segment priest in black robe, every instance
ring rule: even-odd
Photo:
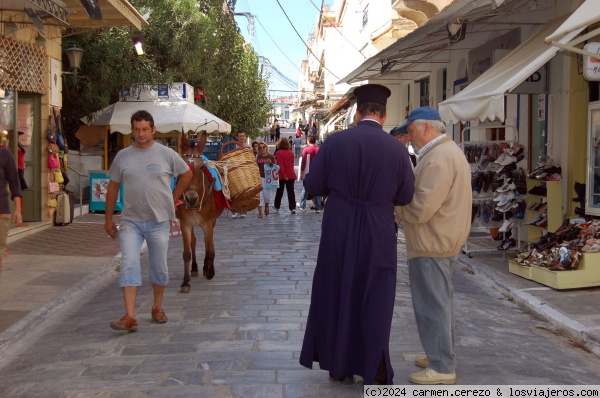
[[[389,342],[395,297],[397,265],[397,244],[393,206],[410,204],[414,190],[414,176],[407,149],[396,139],[382,129],[386,116],[386,103],[391,91],[382,85],[368,84],[354,89],[357,102],[357,126],[334,134],[327,138],[320,148],[305,179],[305,186],[311,195],[327,195],[327,204],[324,212],[318,258],[313,280],[310,309],[299,363],[311,369],[314,361],[334,379],[343,380],[354,375],[362,376],[365,384],[392,384],[393,374],[389,352]]]

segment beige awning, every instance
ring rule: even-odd
[[[61,0],[70,8],[69,23],[70,27],[83,28],[101,28],[123,26],[133,26],[140,30],[148,24],[137,10],[126,0],[98,0],[98,5],[102,14],[102,19],[100,20],[89,17],[80,0]]]
[[[449,124],[474,120],[483,121],[487,119],[504,121],[504,96],[512,91],[553,57],[560,48],[545,43],[545,38],[560,29],[567,20],[567,16],[563,16],[548,23],[539,31],[521,44],[471,83],[465,89],[439,104],[439,111],[443,121]],[[584,27],[579,27],[568,32],[560,38],[560,43],[566,43],[573,39]]]
[[[565,42],[564,38],[573,32],[579,32],[590,25],[600,21],[600,5],[598,0],[586,0],[556,31],[544,39],[546,43],[574,52],[593,57],[597,57],[599,55],[580,49],[575,46],[600,34],[600,28],[596,29],[581,36],[574,40]]]

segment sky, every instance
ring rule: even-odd
[[[251,43],[258,55],[267,58],[270,62],[285,78],[279,78],[275,72],[271,73],[270,82],[270,98],[295,95],[295,87],[285,83],[286,79],[298,83],[301,73],[301,63],[307,56],[306,42],[309,32],[314,32],[323,0],[237,0],[234,13],[249,13],[254,15],[254,37]],[[248,18],[244,16],[235,16],[236,22],[247,43],[251,39],[248,30]],[[324,4],[332,5],[334,0],[325,0]]]

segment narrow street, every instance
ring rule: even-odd
[[[351,385],[331,381],[326,371],[306,369],[297,364],[310,300],[310,292],[323,213],[301,212],[289,214],[285,198],[280,211],[258,220],[256,211],[249,212],[246,218],[228,219],[225,214],[218,220],[216,228],[216,276],[212,281],[194,277],[190,294],[180,294],[179,288],[183,275],[181,237],[172,238],[169,253],[171,283],[166,290],[165,309],[170,321],[162,326],[150,322],[152,294],[146,275],[137,300],[138,333],[123,334],[109,329],[109,321],[122,317],[123,308],[121,292],[116,283],[117,272],[113,264],[107,278],[86,282],[98,292],[69,304],[68,309],[45,320],[38,334],[19,342],[20,351],[0,359],[0,396],[5,397],[215,397],[361,397],[363,384],[358,376]],[[549,324],[522,310],[465,270],[458,269],[454,278],[458,313],[457,328],[458,384],[597,384],[600,377],[600,358],[585,351],[560,334]],[[419,369],[414,366],[415,355],[422,353],[412,310],[403,240],[400,236],[399,243],[397,292],[391,342],[391,354],[396,384],[408,384],[408,374]],[[102,227],[103,215],[87,215],[98,222],[86,224],[91,231]],[[31,262],[41,261],[46,254],[40,250],[36,257]]]

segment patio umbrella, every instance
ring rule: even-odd
[[[131,133],[131,115],[139,110],[146,110],[153,116],[157,132],[166,133],[173,131],[190,131],[199,132],[204,130],[210,133],[231,133],[231,125],[197,105],[184,101],[132,101],[128,102],[117,102],[91,115],[87,124],[98,126],[109,126],[111,132],[119,132],[126,135]]]

